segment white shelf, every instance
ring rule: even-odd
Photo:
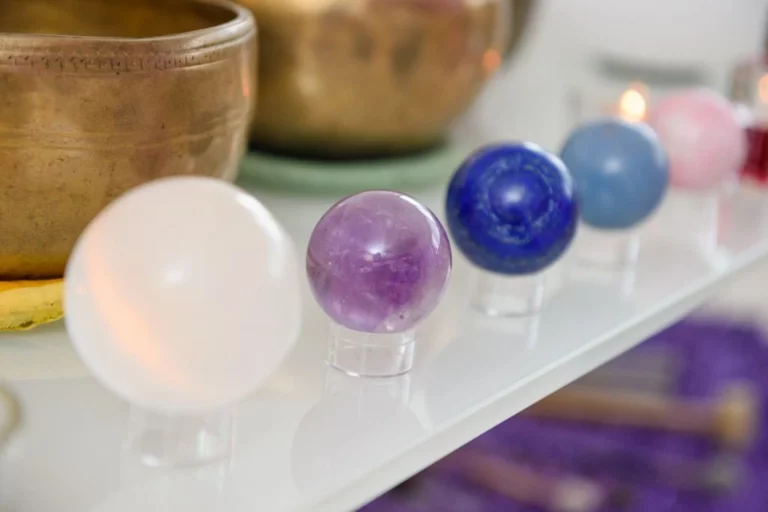
[[[537,320],[488,321],[465,312],[464,306],[467,265],[458,254],[449,295],[421,330],[415,371],[403,378],[371,380],[347,378],[324,366],[327,321],[306,290],[306,322],[298,349],[268,384],[238,408],[235,456],[225,464],[200,469],[168,472],[143,468],[121,447],[128,408],[88,376],[69,346],[61,325],[0,337],[0,374],[19,395],[25,423],[0,460],[0,507],[18,512],[149,511],[345,511],[357,507],[539,399],[622,352],[684,315],[737,275],[768,256],[768,226],[759,214],[765,199],[743,193],[728,199],[721,215],[717,252],[704,253],[692,240],[697,228],[682,198],[672,198],[644,231],[642,251],[632,286],[632,276],[590,273],[563,262],[550,272],[551,302]],[[332,200],[289,198],[260,194],[265,203],[280,217],[303,251],[311,228]],[[437,190],[418,196],[441,213],[442,191]]]

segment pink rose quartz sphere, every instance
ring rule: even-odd
[[[739,121],[735,110],[727,99],[710,90],[696,89],[676,93],[666,97],[652,109],[648,122],[654,128],[666,149],[669,157],[671,183],[674,187],[698,190],[715,189],[730,177],[738,172],[746,157],[747,145],[745,132]]]

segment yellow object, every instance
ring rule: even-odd
[[[15,281],[0,282],[0,331],[14,331],[31,329],[39,325],[59,320],[63,317],[63,279]]]

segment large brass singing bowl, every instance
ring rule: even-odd
[[[248,10],[222,0],[135,0],[131,2],[108,0],[0,0],[0,279],[60,276],[78,235],[106,204],[127,190],[146,181],[170,175],[206,175],[233,180],[245,146],[254,93],[254,21]]]
[[[259,109],[253,129],[253,138],[258,144],[281,152],[338,157],[382,155],[406,152],[425,147],[440,140],[452,122],[464,112],[502,60],[502,53],[509,47],[512,19],[505,9],[511,5],[507,0],[238,0],[253,10],[260,26],[259,87]]]

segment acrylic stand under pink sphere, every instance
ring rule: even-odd
[[[746,134],[735,109],[727,99],[713,91],[702,89],[693,89],[669,95],[654,106],[650,113],[649,124],[655,129],[669,156],[671,184],[675,198],[684,211],[684,225],[679,227],[682,235],[692,234],[695,242],[705,251],[713,251],[716,240],[721,196],[727,187],[732,185],[738,178],[738,174],[746,158],[747,150]]]
[[[703,253],[708,254],[716,250],[718,245],[718,234],[723,196],[723,187],[717,189],[705,191],[694,191],[678,189],[672,191],[670,199],[675,201],[675,208],[677,213],[673,222],[668,225],[668,229],[677,231],[679,239],[683,240],[694,245]]]

